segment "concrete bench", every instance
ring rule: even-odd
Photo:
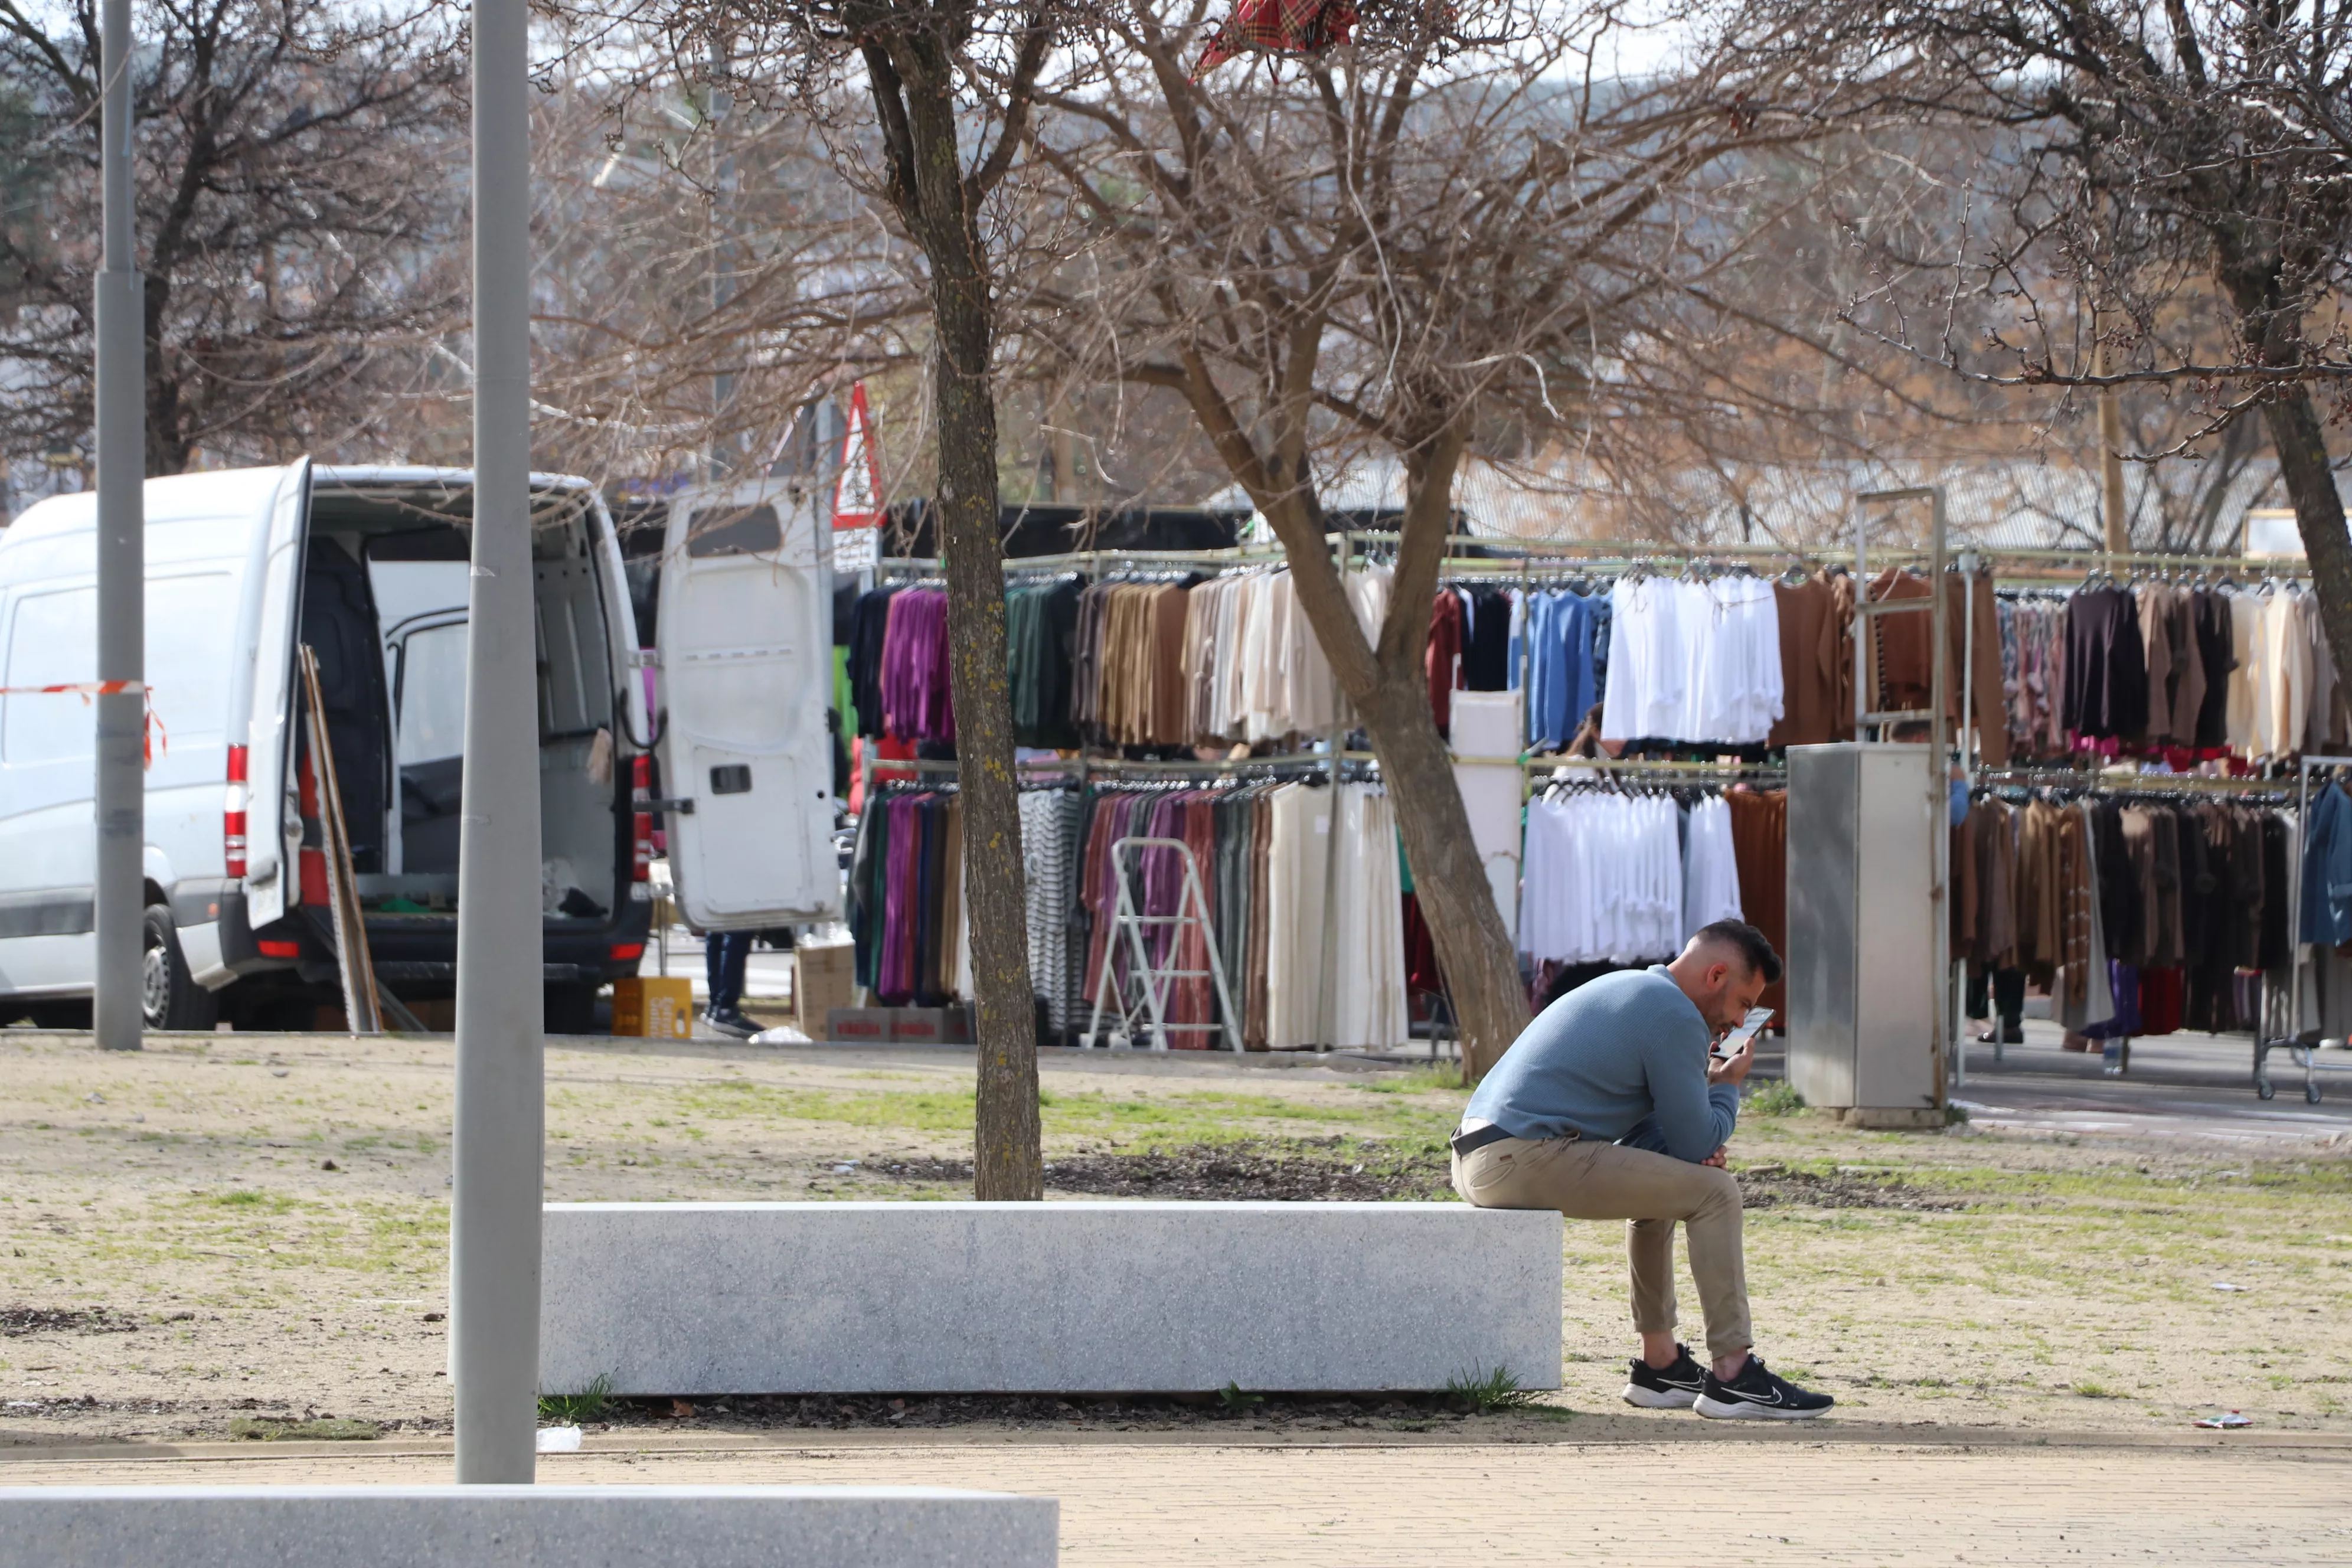
[[[315,1564],[361,1568],[641,1568],[648,1564],[688,1563],[708,1568],[1047,1568],[1057,1561],[1058,1503],[1053,1499],[929,1489],[543,1485],[538,1486],[398,1486],[55,1487],[0,1489],[0,1568],[269,1568]]]
[[[1223,1389],[1304,1392],[1433,1390],[1503,1367],[1531,1389],[1559,1386],[1562,1220],[1555,1212],[1482,1210],[1457,1204],[1217,1202],[893,1203],[551,1204],[546,1208],[541,1384],[550,1394],[583,1391],[601,1377],[622,1394],[863,1393],[1189,1393]]]

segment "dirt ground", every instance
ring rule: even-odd
[[[446,1243],[452,1052],[448,1042],[291,1036],[160,1037],[136,1056],[100,1056],[81,1037],[9,1029],[0,1049],[0,1446],[227,1437],[238,1420],[358,1419],[393,1436],[446,1432]],[[2265,1432],[2352,1436],[2352,1160],[2341,1146],[2255,1154],[2190,1140],[2029,1138],[1958,1126],[1937,1134],[1853,1132],[1809,1114],[1745,1116],[1731,1153],[1750,1191],[1749,1270],[1761,1351],[1777,1368],[1837,1394],[1843,1422],[1952,1435],[2180,1434],[2194,1416],[2238,1408]],[[957,1195],[969,1156],[970,1054],[564,1041],[548,1053],[548,1193],[552,1199],[660,1200]],[[1426,1073],[1243,1067],[1225,1060],[1054,1057],[1045,1068],[1045,1121],[1055,1195],[1444,1196],[1442,1140],[1464,1098]],[[1159,1402],[892,1403],[629,1404],[590,1428],[683,1435],[799,1426],[1075,1430],[1383,1434],[1508,1440],[1578,1423],[1687,1425],[1687,1415],[1633,1415],[1616,1401],[1630,1345],[1619,1227],[1573,1222],[1567,1230],[1564,1388],[1536,1411],[1472,1418],[1435,1402],[1299,1402],[1231,1408]]]

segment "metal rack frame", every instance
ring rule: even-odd
[[[2269,1101],[2277,1092],[2266,1062],[2271,1051],[2284,1048],[2304,1073],[2304,1099],[2315,1105],[2323,1100],[2317,1076],[2324,1072],[2352,1072],[2352,1064],[2321,1064],[2315,1060],[2317,1045],[2303,1043],[2303,972],[2308,956],[2301,935],[2305,883],[2304,868],[2308,829],[2311,779],[2315,768],[2352,767],[2352,756],[2304,755],[2300,760],[2296,824],[2291,868],[2290,935],[2294,955],[2290,969],[2289,1033],[2284,1039],[2270,1039],[2259,1026],[2254,1030],[2252,1076],[2257,1098]]]

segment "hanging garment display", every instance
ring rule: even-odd
[[[2257,1027],[2265,1001],[2250,977],[2291,964],[2284,867],[2293,833],[2293,814],[2262,803],[2164,794],[2153,788],[2063,799],[2051,790],[2011,801],[1981,791],[1952,842],[1953,952],[1978,974],[2015,969],[2050,989],[2055,1018],[2076,1036],[2095,1038],[2187,1028],[2216,1032]],[[2131,1019],[2129,1027],[2099,1028],[2118,1016]],[[2013,849],[2013,873],[2003,868]]]
[[[1990,573],[1980,572],[1971,577],[1954,571],[1946,577],[1946,716],[1949,733],[1958,734],[1965,724],[1972,729],[1978,758],[1988,766],[2001,767],[2010,763],[2011,750],[1997,589]]]
[[[1440,589],[1433,598],[1424,648],[1424,665],[1430,706],[1437,728],[1442,736],[1449,731],[1453,691],[1462,683],[1461,655],[1465,638],[1465,610],[1461,595],[1450,589]]]
[[[1565,746],[1600,696],[1600,668],[1596,661],[1600,616],[1596,600],[1564,588],[1530,594],[1523,607],[1521,636],[1525,645],[1528,690],[1528,746],[1536,751],[1557,751]],[[1509,660],[1510,685],[1517,686],[1520,659],[1515,651]]]
[[[2002,686],[2007,700],[2009,737],[2013,753],[2034,758],[2056,757],[2070,750],[2072,742],[2063,716],[2066,604],[2064,596],[2028,592],[2021,595],[2001,594],[1996,623],[2000,640]]]
[[[1751,575],[1733,575],[1705,583],[1628,576],[1612,587],[1608,689],[1602,700],[1601,736],[1610,741],[1655,740],[1740,744],[1761,744],[1783,713],[1781,644],[1773,585]]]
[[[1696,930],[1719,920],[1743,920],[1743,906],[1729,805],[1721,795],[1706,795],[1693,803],[1686,813],[1684,830],[1684,892],[1680,936],[1685,943]]]
[[[1628,795],[1580,786],[1555,786],[1528,802],[1517,939],[1520,952],[1529,962],[1631,963],[1670,959],[1682,946],[1685,874],[1681,847],[1681,810],[1670,795]]]
[[[1402,887],[1395,814],[1386,792],[1375,784],[1346,784],[1337,786],[1332,846],[1330,925],[1323,963],[1330,978],[1328,1042],[1341,1049],[1391,1049],[1403,1047],[1410,1037]]]
[[[888,606],[900,590],[893,584],[859,595],[852,607],[846,658],[856,735],[868,739],[883,736],[881,676]]]
[[[963,916],[961,805],[952,791],[879,788],[863,815],[849,876],[846,916],[855,945],[855,980],[887,1005],[942,1005],[970,994],[969,938]]]
[[[1947,720],[1957,726],[1967,700],[1978,760],[1999,767],[2011,755],[2055,759],[2079,748],[2161,755],[2181,770],[2230,751],[2249,761],[2352,742],[2352,683],[2337,679],[2315,600],[2299,582],[2212,586],[2148,578],[2063,589],[2000,588],[1947,572]],[[1743,572],[1697,581],[1634,571],[1517,589],[1490,582],[1445,582],[1432,597],[1427,677],[1433,715],[1450,734],[1455,693],[1527,688],[1524,743],[1537,751],[1562,748],[1596,705],[1610,742],[1782,746],[1851,736],[1853,582],[1841,571],[1769,583]],[[1008,563],[1005,630],[1016,744],[1039,748],[1108,747],[1155,750],[1321,740],[1355,723],[1286,569],[1203,559],[1200,570],[1117,568],[1097,580]],[[933,746],[953,743],[944,590],[919,581],[856,595],[842,613],[845,731]],[[1910,710],[1928,700],[1930,625],[1919,615],[1875,618],[1881,705]],[[1343,588],[1368,638],[1379,637],[1393,578],[1387,566],[1346,571]],[[1890,567],[1869,584],[1873,599],[1923,597],[1928,588],[1916,571]]]
[[[1511,656],[1512,627],[1518,616],[1520,596],[1517,592],[1491,585],[1459,588],[1465,602],[1466,628],[1461,657],[1462,689],[1481,692],[1505,691],[1515,686],[1516,661]]]
[[[1032,988],[1045,1005],[1049,1028],[1058,1035],[1082,1026],[1078,984],[1084,956],[1082,908],[1077,897],[1084,804],[1076,787],[1025,788],[1019,796],[1024,879],[1024,916]]]
[[[1783,789],[1762,790],[1743,784],[1727,791],[1724,797],[1730,815],[1742,917],[1762,933],[1779,953],[1787,956],[1787,792]],[[1785,1006],[1785,978],[1769,984],[1759,996],[1759,1004],[1779,1011]]]
[[[1191,849],[1246,1049],[1397,1048],[1410,1037],[1405,993],[1405,938],[1393,809],[1377,784],[1217,784],[1196,788],[1168,784],[1114,784],[1088,790],[1074,837],[1081,846],[1076,878],[1087,929],[1073,963],[1083,977],[1074,1027],[1086,1028],[1108,964],[1117,985],[1129,963],[1125,949],[1112,941],[1118,900],[1114,845],[1127,837],[1177,838]],[[1164,1016],[1169,1025],[1197,1026],[1221,1021],[1199,927],[1158,924],[1145,937],[1153,965],[1193,972],[1173,981]],[[1182,889],[1182,857],[1170,848],[1134,851],[1129,892],[1136,911],[1160,921],[1178,913]],[[1170,1035],[1172,1047],[1202,1048],[1222,1043],[1215,1030],[1189,1029]]]
[[[2144,637],[2139,624],[2137,602],[2127,589],[2103,587],[2076,592],[2068,601],[2066,672],[2063,720],[2068,729],[2091,737],[2137,737],[2145,732],[2147,714],[2147,688]]]
[[[1773,585],[1780,634],[1784,709],[1766,738],[1769,746],[1824,743],[1853,738],[1853,595],[1850,576],[1822,573],[1793,584],[1780,581]]]
[[[1071,750],[1082,742],[1073,717],[1076,647],[1083,586],[1076,575],[1065,574],[1043,581],[1030,580],[1009,583],[1006,594],[1006,628],[1008,649],[1008,688],[1016,746]]]
[[[2030,591],[2003,604],[2000,624],[2011,742],[2023,755],[2055,756],[2074,747],[2161,753],[2180,766],[2233,752],[2245,759],[2277,758],[2352,738],[2352,716],[2310,593],[2298,584],[2267,584],[2259,590],[2143,580],[2061,591]],[[2053,717],[2045,697],[2053,689],[2060,693]]]

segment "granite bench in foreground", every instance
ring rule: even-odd
[[[541,1389],[576,1393],[604,1378],[615,1394],[881,1393],[1120,1393],[1424,1391],[1506,1370],[1529,1389],[1559,1386],[1562,1220],[1555,1212],[1482,1210],[1457,1204],[1226,1202],[883,1203],[550,1204],[545,1210]]]
[[[45,1487],[0,1489],[0,1568],[646,1568],[674,1563],[703,1568],[1049,1568],[1057,1559],[1058,1502],[1049,1498],[927,1489],[730,1486],[449,1486]]]

